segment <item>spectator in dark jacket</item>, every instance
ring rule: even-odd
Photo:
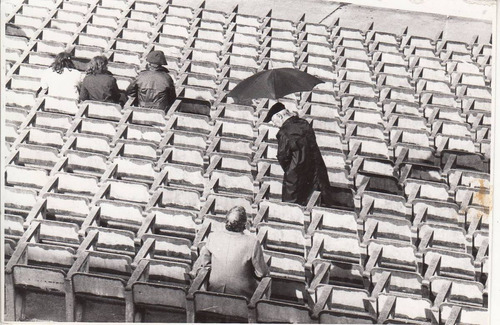
[[[160,109],[166,112],[174,102],[176,98],[175,87],[173,80],[169,74],[169,70],[162,66],[167,64],[164,53],[161,51],[151,51],[146,58],[147,63],[145,71],[140,72],[136,79],[130,84],[126,91],[127,95],[134,96],[138,99],[138,104],[142,107]]]
[[[342,190],[332,188],[329,181],[327,169],[316,141],[315,133],[310,124],[304,119],[300,118],[285,108],[283,104],[279,102],[272,106],[263,122],[271,122],[280,129],[277,134],[278,144],[278,149],[277,158],[284,171],[282,190],[282,201],[306,205],[311,194],[316,190],[321,192],[321,200],[323,205],[330,206],[338,205],[338,200],[344,200],[344,194]],[[348,206],[352,206],[352,203],[347,203]]]
[[[80,101],[91,100],[106,102],[119,103],[121,96],[120,91],[118,88],[116,79],[113,76],[107,69],[108,59],[103,56],[96,56],[90,61],[89,66],[86,72],[87,74],[83,80],[82,87],[80,93]]]

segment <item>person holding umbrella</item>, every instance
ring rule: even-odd
[[[282,103],[278,102],[272,106],[263,122],[272,122],[273,125],[279,128],[277,135],[278,143],[278,149],[277,158],[284,171],[282,190],[282,201],[306,205],[309,198],[314,190],[318,190],[325,193],[330,190],[330,186],[326,167],[319,148],[316,141],[315,133],[311,126],[305,119],[299,118],[296,114],[289,111]]]
[[[332,187],[329,182],[327,169],[316,141],[316,136],[310,124],[304,119],[300,118],[289,110],[282,103],[278,102],[270,108],[263,122],[271,122],[280,129],[277,135],[278,143],[278,151],[277,158],[284,171],[282,194],[282,201],[307,205],[310,196],[316,190],[321,192],[320,201],[322,206],[337,207],[342,207],[350,209],[354,208],[353,196],[351,190],[346,188]],[[278,68],[258,72],[242,81],[227,94],[239,102],[250,99],[267,98],[276,100],[293,93],[310,91],[317,85],[324,82],[322,80],[301,70],[290,68]]]

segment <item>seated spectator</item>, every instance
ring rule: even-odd
[[[71,99],[78,99],[79,95],[79,90],[82,74],[76,69],[69,53],[61,52],[56,57],[54,61],[48,69],[44,73],[41,78],[41,88],[47,91],[48,95],[56,97],[63,97]]]
[[[86,72],[87,74],[83,80],[83,81],[80,93],[80,101],[91,100],[123,104],[124,100],[121,100],[121,93],[118,88],[116,79],[113,76],[107,69],[108,59],[103,56],[96,56],[90,61],[89,66]]]
[[[136,97],[138,101],[139,106],[147,108],[152,108],[164,110],[166,112],[174,102],[176,98],[175,87],[173,80],[169,74],[169,70],[162,66],[167,64],[163,51],[151,51],[146,58],[147,63],[145,71],[141,71],[137,77],[129,86],[126,91],[127,95]]]
[[[237,295],[242,295],[250,299],[258,285],[258,280],[267,275],[269,271],[265,261],[261,246],[256,236],[246,231],[247,218],[245,208],[237,206],[230,209],[226,216],[226,221],[225,230],[212,233],[207,242],[200,252],[201,266],[210,266],[211,270],[208,283],[208,290],[218,292]]]

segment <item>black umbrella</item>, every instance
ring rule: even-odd
[[[242,81],[231,90],[228,95],[238,100],[243,100],[263,98],[278,99],[292,93],[312,90],[317,84],[325,82],[320,79],[305,72],[291,68],[280,68],[262,71]]]

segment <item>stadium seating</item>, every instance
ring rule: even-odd
[[[4,197],[6,320],[23,320],[30,314],[27,293],[47,293],[65,298],[66,321],[85,321],[93,310],[86,310],[86,300],[118,304],[123,312],[111,316],[114,321],[145,322],[151,311],[173,313],[187,321],[227,320],[246,322],[465,324],[482,324],[487,320],[490,264],[489,236],[491,215],[490,167],[492,132],[492,41],[481,36],[466,41],[442,30],[433,38],[407,27],[400,32],[372,24],[362,27],[350,18],[334,19],[333,24],[312,23],[302,16],[297,20],[277,18],[272,11],[260,16],[244,13],[237,6],[219,11],[208,8],[207,4],[172,0],[30,1],[1,1],[5,19],[5,175]],[[335,206],[325,207],[318,191],[312,194],[306,206],[281,202],[283,171],[276,158],[278,128],[262,121],[275,100],[264,99],[235,103],[227,94],[242,80],[264,69],[293,67],[321,78],[324,82],[311,91],[281,99],[313,126],[336,199]],[[123,91],[142,68],[146,54],[153,50],[164,50],[178,97],[167,112],[137,107],[137,99],[131,99],[124,105],[53,97],[40,90],[40,77],[52,63],[57,52],[70,51],[77,69],[83,72],[91,57],[104,54]],[[222,228],[226,212],[236,204],[246,208],[250,231],[259,239],[272,274],[262,280],[251,298],[207,291],[209,268],[192,275],[200,250],[211,233]]]

